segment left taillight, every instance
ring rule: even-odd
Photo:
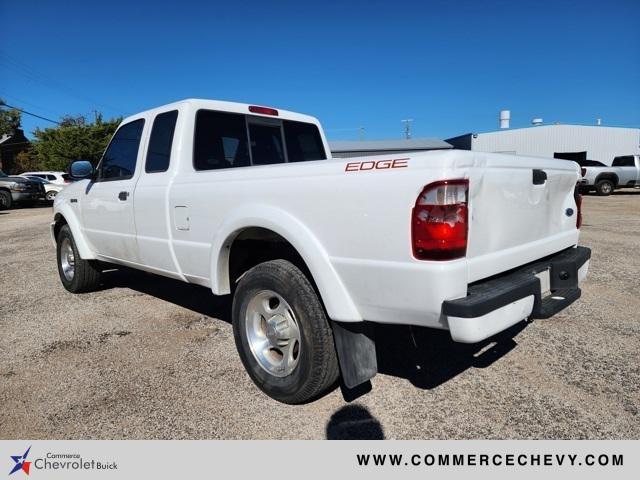
[[[574,197],[577,209],[576,228],[580,230],[582,223],[582,196],[580,193],[580,186],[581,185],[577,184],[574,191]]]
[[[457,179],[436,182],[426,186],[419,195],[412,211],[412,245],[414,257],[421,260],[450,260],[465,257],[467,248],[468,226],[468,179]]]

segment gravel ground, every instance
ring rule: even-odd
[[[380,363],[382,372],[372,380],[373,390],[346,403],[339,389],[309,405],[286,407],[261,394],[246,375],[235,350],[229,318],[229,299],[215,297],[206,289],[134,271],[109,271],[103,291],[75,296],[64,291],[57,277],[54,250],[49,239],[50,208],[19,209],[0,213],[0,424],[0,438],[67,439],[242,439],[395,438],[399,439],[526,438],[640,438],[640,273],[640,191],[631,191],[608,197],[586,197],[582,243],[593,248],[593,257],[582,299],[552,319],[519,325],[490,342],[475,347],[453,343],[444,332],[396,327],[380,327]]]

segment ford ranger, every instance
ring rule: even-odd
[[[233,295],[232,318],[235,341],[242,362],[255,384],[273,398],[286,403],[304,403],[323,394],[341,379],[347,387],[356,387],[377,373],[375,323],[414,325],[448,330],[454,341],[474,344],[526,319],[550,317],[577,299],[588,268],[590,249],[578,246],[581,201],[575,187],[579,176],[577,164],[548,159],[454,150],[444,150],[343,159],[332,158],[318,119],[268,107],[218,101],[189,99],[134,115],[122,121],[96,168],[84,161],[72,163],[71,176],[77,180],[56,196],[51,227],[61,282],[69,292],[87,292],[98,287],[104,263],[127,266],[209,288],[215,295]]]

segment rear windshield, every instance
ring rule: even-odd
[[[316,125],[307,123],[208,110],[197,111],[194,139],[193,161],[195,170],[207,170],[259,165],[319,160],[327,159],[319,129]]]

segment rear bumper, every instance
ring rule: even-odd
[[[549,318],[578,299],[581,293],[579,285],[586,276],[591,253],[590,249],[583,247],[575,247],[492,278],[471,284],[466,297],[444,301],[442,305],[442,313],[446,317],[453,340],[465,343],[474,343],[485,339],[527,318]]]

